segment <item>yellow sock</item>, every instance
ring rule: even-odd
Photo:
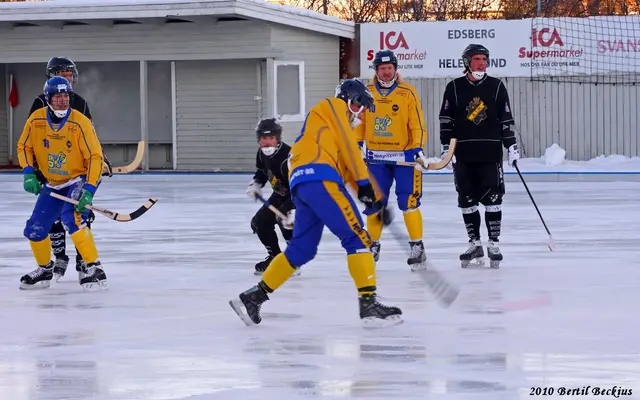
[[[292,276],[295,271],[283,253],[280,253],[272,260],[267,269],[263,274],[262,281],[268,288],[264,288],[269,292],[275,291]]]
[[[376,288],[375,263],[371,252],[366,253],[361,253],[351,254],[347,256],[348,268],[354,282],[358,290],[359,295],[375,294]]]
[[[49,235],[46,238],[38,242],[30,241],[30,245],[34,256],[36,261],[39,266],[47,266],[51,260],[51,241]]]
[[[417,241],[422,239],[423,233],[423,222],[421,213],[419,209],[416,209],[411,211],[403,213],[405,224],[411,241]]]
[[[379,241],[382,233],[383,225],[382,220],[379,215],[374,214],[367,217],[366,229],[370,236],[373,241]]]
[[[98,251],[97,251],[92,233],[90,229],[85,227],[71,235],[74,244],[87,264],[92,263],[98,261]]]

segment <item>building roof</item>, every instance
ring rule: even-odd
[[[355,38],[355,23],[305,9],[285,5],[273,4],[263,0],[57,0],[46,0],[44,1],[10,2],[0,2],[0,24],[18,26],[26,24],[39,25],[50,25],[54,23],[77,25],[79,21],[90,24],[94,21],[108,21],[133,20],[143,23],[147,20],[156,20],[160,18],[194,20],[205,17],[239,17],[245,19],[266,21],[336,36],[351,38]]]

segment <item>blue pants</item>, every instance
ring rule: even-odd
[[[31,241],[39,242],[43,240],[48,236],[52,226],[57,219],[61,218],[63,226],[71,235],[86,226],[85,220],[89,213],[88,210],[81,214],[74,210],[74,205],[55,198],[49,195],[51,191],[78,201],[81,194],[84,180],[80,181],[61,189],[53,189],[44,185],[41,192],[38,197],[33,211],[31,216],[27,222],[23,235]]]
[[[417,170],[413,167],[407,166],[400,166],[384,164],[370,164],[368,166],[370,173],[376,181],[384,196],[383,202],[386,206],[390,194],[390,190],[394,180],[396,184],[395,191],[397,197],[398,207],[403,211],[419,208],[421,203],[422,191],[422,172]]]
[[[309,262],[315,257],[322,235],[325,226],[341,240],[342,247],[350,254],[369,252],[372,244],[369,234],[363,227],[364,225],[357,206],[344,186],[330,181],[312,181],[298,184],[294,187],[292,195],[296,210],[295,223],[292,237],[284,253],[290,263],[295,269]]]

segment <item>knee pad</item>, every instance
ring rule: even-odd
[[[493,206],[498,206],[498,209],[494,211],[500,211],[502,202],[503,194],[498,191],[499,190],[493,190],[493,189],[482,198],[481,203],[487,208]],[[487,211],[489,211],[488,208]]]
[[[348,255],[358,253],[369,251],[373,244],[372,240],[368,232],[364,228],[361,231],[350,236],[345,238],[341,239],[341,244],[343,248],[344,248]]]
[[[251,228],[253,233],[256,234],[258,231],[258,223],[257,219],[258,215],[257,214],[251,219],[250,224]]]
[[[458,198],[458,207],[462,209],[473,207],[477,207],[478,203],[472,196],[468,195],[460,195],[459,193]]]
[[[71,235],[78,231],[86,226],[86,223],[84,222],[81,214],[74,212],[66,212],[61,216],[62,223],[66,231]]]
[[[317,253],[317,247],[301,247],[294,242],[289,243],[287,247],[284,252],[284,254],[287,259],[292,267],[298,268],[313,260]]]
[[[23,234],[26,238],[30,240],[30,241],[39,242],[43,240],[50,235],[48,231],[42,227],[42,222],[36,219],[29,219],[26,224]]]

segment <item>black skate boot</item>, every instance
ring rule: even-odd
[[[257,285],[242,293],[235,299],[229,301],[229,303],[232,308],[247,326],[261,323],[261,318],[260,313],[261,305],[269,299],[265,290],[258,285]],[[243,312],[243,307],[244,309],[247,312]]]
[[[487,248],[487,254],[490,261],[490,268],[499,268],[500,263],[503,259],[503,256],[500,251],[497,240],[489,240]]]
[[[56,282],[65,275],[67,267],[69,262],[69,258],[66,256],[57,257],[53,265],[53,276]]]
[[[381,246],[379,242],[377,241],[373,241],[372,244],[371,250],[373,255],[374,261],[377,262],[379,258],[380,250]]]
[[[410,255],[407,261],[412,271],[422,270],[426,269],[426,256],[422,240],[418,241],[413,241],[409,242],[410,246]]]
[[[82,259],[77,259],[76,262],[76,270],[78,274],[78,280],[80,284],[82,280],[83,279],[84,279],[86,275],[85,272],[87,268],[87,266],[86,262]]]
[[[85,291],[99,291],[108,289],[107,282],[107,278],[105,273],[101,266],[101,263],[98,261],[93,263],[87,264],[83,272],[86,275],[80,280],[80,284]]]
[[[459,256],[461,263],[462,268],[466,268],[469,266],[484,266],[484,253],[481,241],[479,240],[473,240],[469,242],[470,246],[464,253]]]
[[[388,306],[382,304],[377,301],[375,293],[370,295],[363,295],[359,297],[360,318],[366,326],[373,327],[381,327],[398,325],[404,323],[401,317],[402,312],[398,307]]]
[[[21,279],[20,289],[24,290],[39,289],[44,289],[50,287],[51,280],[53,280],[53,262],[49,262],[48,266],[40,266],[28,274],[24,275]]]
[[[257,263],[256,262],[254,275],[262,275],[266,270],[270,264],[274,257],[272,255],[268,255],[264,260]]]

